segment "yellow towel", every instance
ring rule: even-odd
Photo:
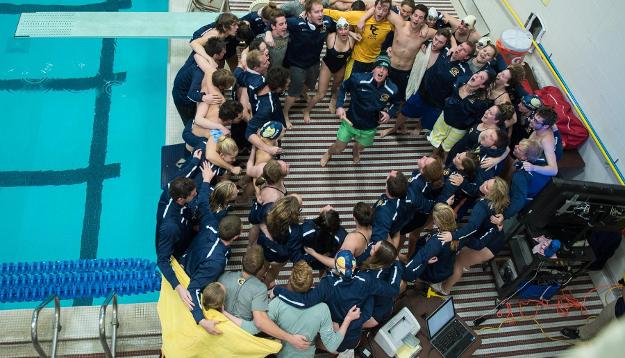
[[[282,346],[276,341],[256,337],[251,335],[230,321],[221,313],[215,310],[204,311],[205,317],[210,320],[216,320],[220,322],[216,327],[224,333],[220,335],[210,335],[200,326],[196,324],[191,314],[175,291],[163,276],[160,295],[157,307],[162,329],[162,352],[167,358],[190,357],[262,357],[279,352]],[[190,280],[182,268],[175,259],[172,259],[172,266],[181,285],[187,287]]]

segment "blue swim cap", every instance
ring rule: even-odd
[[[266,123],[260,128],[259,134],[262,138],[266,138],[272,140],[273,140],[279,137],[284,129],[284,126],[279,122],[275,121],[271,121]]]
[[[342,276],[346,278],[351,279],[354,273],[356,266],[356,260],[350,250],[340,250],[337,254],[335,260],[335,267],[338,273]]]
[[[534,111],[540,109],[542,106],[542,102],[538,96],[534,95],[526,95],[522,97],[522,102],[529,110],[533,110]]]

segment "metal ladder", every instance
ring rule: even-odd
[[[99,338],[107,358],[113,358],[116,356],[117,330],[119,326],[118,315],[118,310],[117,295],[115,291],[112,290],[100,308],[99,317]],[[105,322],[106,316],[106,310],[108,305],[112,300],[112,315],[110,324],[112,325],[111,346],[109,347],[106,337],[106,326]]]
[[[60,301],[59,297],[55,295],[51,295],[38,306],[34,310],[31,323],[31,336],[33,345],[40,357],[44,358],[48,357],[42,348],[39,342],[37,328],[40,311],[45,307],[54,299],[54,312],[55,316],[54,323],[54,331],[52,340],[52,344],[51,353],[50,357],[55,358],[56,354],[58,339],[58,335],[62,328],[60,324]]]
[[[59,297],[55,295],[51,295],[34,309],[31,324],[31,336],[33,345],[40,358],[56,358],[57,352],[58,337],[62,327],[60,323],[60,301]],[[115,291],[111,291],[104,302],[100,307],[99,316],[99,339],[105,354],[109,358],[113,358],[116,356],[117,336],[117,330],[119,326],[117,295]],[[45,353],[38,339],[38,329],[39,315],[42,309],[46,307],[54,299],[54,331],[52,340],[50,357]],[[110,324],[112,325],[111,343],[110,348],[106,337],[106,310],[112,300],[112,315]]]

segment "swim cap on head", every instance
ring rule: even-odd
[[[476,22],[476,17],[473,15],[468,15],[462,19],[462,22],[467,25],[467,26],[469,29],[473,29]]]
[[[542,102],[538,96],[532,95],[524,95],[522,99],[522,103],[530,110],[537,110],[541,108],[542,106]]]
[[[281,134],[284,129],[284,126],[279,122],[275,121],[271,121],[266,123],[260,128],[259,135],[263,138],[271,139],[272,140],[278,138]]]
[[[340,250],[337,254],[335,260],[335,267],[338,273],[342,276],[346,278],[350,278],[353,276],[356,265],[356,261],[351,251],[349,250]]]

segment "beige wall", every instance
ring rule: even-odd
[[[625,72],[622,68],[625,61],[625,47],[620,35],[625,25],[623,18],[625,11],[625,1],[613,0],[590,1],[586,0],[551,0],[546,7],[542,0],[509,0],[510,4],[524,23],[531,12],[538,14],[547,30],[542,40],[543,45],[565,80],[614,160],[622,158],[617,164],[625,174],[625,143],[622,132],[625,127],[622,117],[625,110],[625,103],[621,87],[625,80]],[[486,22],[491,31],[491,38],[498,38],[502,31],[517,26],[501,2],[497,0],[459,0],[464,3],[472,2]],[[597,147],[590,142],[579,150],[587,164],[586,171],[575,179],[609,183],[616,183],[615,178],[603,160]],[[551,75],[536,54],[526,58],[534,70],[541,85],[550,85],[555,83]]]

